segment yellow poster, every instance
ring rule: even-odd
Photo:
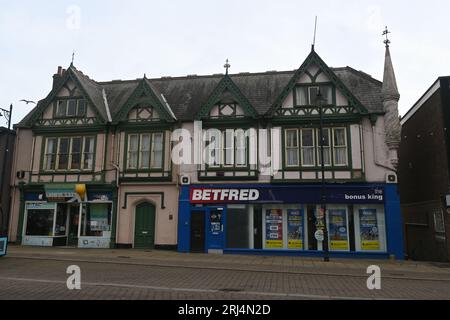
[[[266,235],[265,248],[271,248],[278,249],[283,248],[283,228],[282,209],[267,209],[266,212]]]
[[[332,240],[330,243],[331,250],[333,250],[344,251],[349,250],[348,241],[338,240]]]
[[[291,249],[303,249],[303,244],[302,240],[288,240],[288,248]]]
[[[266,240],[266,248],[277,248],[275,249],[283,248],[283,241],[281,240]]]
[[[380,250],[380,245],[379,241],[362,241],[361,246],[363,251],[364,250]]]

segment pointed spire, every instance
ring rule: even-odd
[[[383,36],[387,36],[384,42],[386,47],[385,56],[385,60],[383,81],[381,93],[384,111],[384,119],[385,141],[388,148],[388,153],[387,155],[390,163],[394,171],[396,171],[398,167],[398,153],[400,142],[401,125],[399,120],[398,103],[400,96],[398,90],[389,47],[390,42],[388,38],[389,32],[386,26],[386,30],[383,32]]]
[[[400,99],[400,95],[398,91],[394,70],[390,53],[389,45],[386,45],[384,72],[382,90],[382,95],[383,101],[390,100],[394,100],[398,101]]]

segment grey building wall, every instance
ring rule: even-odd
[[[0,127],[0,205],[1,209],[0,214],[0,234],[4,235],[7,233],[8,225],[8,217],[10,213],[10,205],[11,201],[10,194],[10,183],[12,162],[12,158],[14,149],[15,139],[15,131]],[[5,164],[4,170],[2,169]]]

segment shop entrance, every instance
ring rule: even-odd
[[[152,203],[145,202],[136,206],[135,217],[135,227],[134,244],[134,248],[153,248],[154,246],[155,215],[155,207]]]
[[[225,240],[224,231],[225,213],[226,209],[223,207],[206,207],[204,208],[197,208],[191,212],[191,252],[207,252],[210,250],[224,250]]]
[[[205,216],[204,211],[192,211],[191,214],[190,246],[191,252],[205,252]]]
[[[78,204],[68,204],[68,209],[67,207],[68,213],[68,232],[67,245],[70,246],[77,246],[78,244],[78,239],[79,219],[80,205]]]

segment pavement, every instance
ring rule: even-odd
[[[122,299],[127,300],[166,299],[199,300],[305,299],[439,299],[450,300],[450,264],[425,262],[386,260],[335,259],[325,263],[319,258],[240,255],[194,254],[155,250],[51,248],[16,246],[9,246],[7,256],[0,258],[0,299]],[[65,272],[69,265],[78,265],[81,270],[81,290],[69,290],[65,284],[69,275]],[[381,270],[381,290],[371,290],[367,289],[367,267],[373,265],[379,266]]]

